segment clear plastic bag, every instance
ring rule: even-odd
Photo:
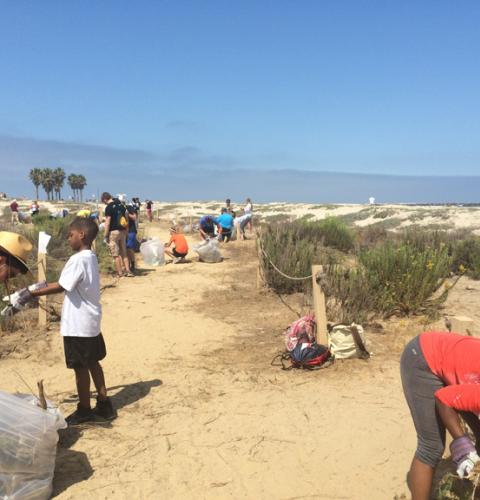
[[[68,427],[60,411],[49,401],[47,411],[37,406],[37,400],[36,396],[20,394],[13,395],[0,391],[0,499],[5,500],[42,500],[50,498],[54,471],[59,429]]]
[[[143,242],[140,246],[140,251],[144,260],[145,264],[153,266],[160,266],[165,264],[164,246],[157,238],[153,238]]]
[[[210,263],[216,263],[222,261],[222,257],[220,251],[218,247],[218,240],[214,239],[210,239],[204,241],[193,247],[193,250],[198,253],[200,261]]]

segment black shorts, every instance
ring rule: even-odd
[[[229,241],[232,235],[232,229],[228,229],[222,228],[222,232],[219,235],[220,240],[222,241],[226,240]]]
[[[88,368],[90,364],[104,359],[106,355],[106,348],[102,333],[95,337],[81,337],[65,336],[63,337],[66,366],[73,369],[78,368]]]
[[[184,258],[187,254],[189,252],[185,253],[179,253],[174,247],[172,250],[173,255],[178,258]]]

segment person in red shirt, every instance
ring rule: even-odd
[[[170,227],[170,238],[169,242],[165,244],[165,253],[172,258],[174,264],[184,262],[185,258],[188,253],[188,244],[184,235],[179,233],[178,229],[175,227]],[[173,245],[172,249],[169,248]]]
[[[407,477],[407,481],[413,500],[429,500],[435,468],[441,459],[445,448],[446,429],[450,433],[453,439],[449,449],[458,474],[461,478],[469,476],[479,459],[475,445],[462,427],[461,418],[465,421],[473,432],[476,441],[480,446],[480,339],[452,333],[438,332],[425,332],[410,341],[405,348],[401,358],[401,375],[403,388],[411,413],[417,434],[417,448]]]
[[[11,215],[11,221],[12,225],[19,223],[19,212],[18,210],[19,206],[16,199],[14,199],[10,205]]]

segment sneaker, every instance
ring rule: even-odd
[[[95,414],[91,408],[85,409],[79,403],[76,410],[65,419],[68,425],[69,426],[73,426],[89,422],[95,422]]]
[[[173,259],[173,264],[177,264],[181,262],[182,262],[183,258],[181,257],[177,257]]]
[[[97,415],[106,420],[114,420],[117,416],[116,410],[115,410],[109,397],[104,401],[97,399],[97,403],[93,411]]]
[[[135,276],[134,273],[130,272],[127,272],[123,275],[126,277],[133,277]]]

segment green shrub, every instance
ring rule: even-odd
[[[351,324],[352,322],[363,323],[367,321],[369,313],[374,309],[374,298],[368,291],[369,282],[364,268],[360,267],[352,269],[346,269],[342,266],[338,265],[333,265],[326,268],[326,278],[322,284],[322,288],[327,298],[327,317],[337,323]]]
[[[257,239],[260,262],[265,282],[271,288],[282,293],[290,293],[307,290],[311,285],[310,280],[291,280],[283,276],[273,268],[272,263],[285,274],[292,277],[305,277],[311,275],[311,264],[329,264],[341,262],[344,257],[333,245],[344,246],[350,246],[347,239],[342,233],[343,224],[341,222],[337,225],[329,221],[311,222],[298,220],[290,223],[264,225]],[[327,242],[332,244],[332,248],[328,248],[324,246]]]
[[[446,297],[446,293],[442,293],[438,298],[432,299],[433,295],[440,289],[449,273],[450,261],[446,247],[436,249],[430,248],[419,250],[412,245],[404,244],[397,246],[387,242],[385,245],[359,253],[359,264],[364,267],[368,284],[368,291],[374,298],[373,310],[386,316],[394,314],[407,314],[423,312],[433,312]]]
[[[313,233],[318,231],[324,246],[334,248],[344,252],[348,252],[354,248],[355,240],[355,236],[352,230],[348,228],[345,222],[335,217],[327,217],[327,218],[316,223],[311,223],[311,228]]]
[[[463,273],[465,270],[468,275],[474,279],[480,279],[480,239],[478,238],[471,237],[460,241],[454,246],[452,260],[452,271]]]

